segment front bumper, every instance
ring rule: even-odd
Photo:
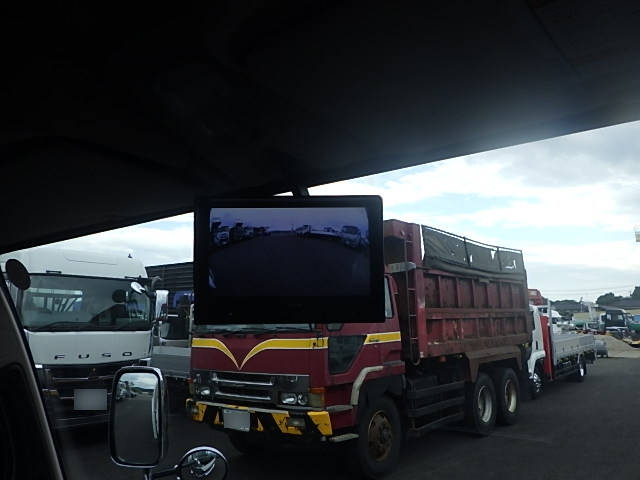
[[[334,434],[329,412],[323,410],[291,411],[275,409],[242,406],[205,401],[188,399],[186,403],[187,413],[195,421],[208,423],[215,428],[225,430],[223,415],[223,409],[247,411],[250,415],[251,432],[263,432],[290,436],[290,438],[299,437],[304,437],[323,441],[331,438]]]
[[[50,418],[52,425],[55,429],[60,429],[92,425],[106,424],[108,421],[108,410],[74,410],[73,397],[69,398],[60,398],[59,393],[55,390],[43,389],[42,392],[45,407]],[[109,405],[111,397],[110,391],[107,395],[107,404]]]

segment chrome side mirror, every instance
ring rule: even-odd
[[[110,408],[109,439],[111,458],[117,465],[131,467],[149,469],[160,463],[166,453],[167,445],[167,429],[168,407],[166,388],[162,374],[159,369],[148,367],[124,367],[117,372],[114,378]]]
[[[143,294],[144,292],[146,295],[146,289],[138,282],[135,281],[131,282],[130,286],[133,291],[139,294]]]
[[[225,480],[228,472],[228,464],[227,460],[219,450],[211,447],[198,447],[188,451],[174,468],[174,472],[178,478],[194,478],[203,479],[209,477],[215,470],[218,471],[222,468],[222,473],[216,477]]]
[[[168,302],[169,290],[155,290],[155,312],[154,316],[156,321],[165,321],[168,316]]]

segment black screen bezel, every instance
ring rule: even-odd
[[[310,197],[275,197],[256,199],[235,199],[203,198],[196,201],[194,212],[194,323],[202,325],[211,324],[241,324],[302,323],[324,324],[337,322],[348,323],[370,323],[385,322],[384,297],[384,280],[382,200],[379,196],[314,196]],[[298,208],[362,207],[366,209],[369,227],[370,271],[370,294],[362,296],[275,297],[246,295],[230,296],[209,295],[208,276],[208,265],[210,234],[210,208],[293,208]]]

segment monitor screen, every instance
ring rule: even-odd
[[[331,323],[384,321],[381,201],[379,197],[308,197],[302,198],[276,197],[262,200],[204,200],[198,203],[196,214],[195,274],[196,278],[196,323]]]

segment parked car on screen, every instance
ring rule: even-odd
[[[232,242],[236,242],[241,241],[244,237],[244,232],[243,223],[241,222],[237,222],[230,230],[230,241]]]
[[[223,246],[228,244],[230,239],[229,226],[223,226],[225,227],[220,227],[215,231],[213,241],[216,246]]]
[[[245,226],[243,229],[243,238],[246,239],[250,239],[254,237],[255,235],[254,228],[250,226]]]
[[[359,248],[362,244],[362,238],[361,233],[359,227],[347,225],[342,227],[340,234],[341,239],[343,244],[352,248]]]
[[[313,236],[318,238],[331,239],[338,239],[339,237],[338,231],[331,227],[321,227],[317,228],[312,228],[309,234]]]
[[[302,236],[310,234],[312,229],[311,225],[305,224],[295,229],[295,231],[298,236]]]

